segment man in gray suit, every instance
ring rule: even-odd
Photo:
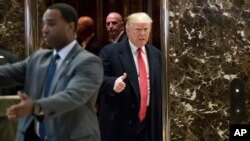
[[[77,20],[78,19],[77,14],[74,8],[66,4],[59,3],[51,6],[46,10],[43,16],[43,27],[42,31],[44,39],[48,46],[53,47],[53,50],[40,50],[32,54],[30,57],[23,61],[10,65],[0,67],[0,86],[7,86],[19,83],[24,83],[24,92],[18,92],[18,96],[21,98],[20,103],[13,105],[7,109],[7,115],[9,119],[19,118],[19,122],[18,127],[16,141],[34,141],[38,140],[57,141],[100,141],[100,136],[98,122],[94,110],[94,106],[99,88],[103,79],[103,70],[101,62],[98,58],[81,47],[75,40]],[[53,56],[57,56],[55,74],[46,78],[51,71],[53,57]],[[49,82],[50,86],[49,90],[47,90],[48,84]],[[51,82],[47,80],[53,78]]]

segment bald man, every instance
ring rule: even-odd
[[[95,27],[94,22],[92,18],[87,16],[83,16],[78,19],[77,37],[79,44],[83,45],[82,46],[82,47],[98,56],[100,51],[100,47],[99,47],[97,38],[95,32]]]
[[[106,29],[108,33],[108,38],[109,42],[114,43],[120,42],[122,40],[126,38],[126,35],[124,31],[124,24],[122,16],[119,13],[115,12],[111,12],[111,14],[110,12],[106,18]]]
[[[108,42],[106,41],[102,44],[106,45],[111,43],[111,44],[120,42],[121,41],[127,39],[127,36],[125,32],[124,31],[125,29],[123,19],[121,15],[119,13],[115,12],[111,12],[107,15],[106,20],[106,28],[108,35]],[[100,105],[100,98],[98,94],[97,105],[96,104],[97,115],[99,115]]]

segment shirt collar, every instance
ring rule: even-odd
[[[132,52],[133,54],[137,54],[137,51],[138,47],[136,47],[129,39],[129,44]],[[141,49],[142,49],[142,53],[143,53],[147,52],[145,50],[145,46],[142,46]]]
[[[76,40],[73,40],[73,41],[64,47],[58,52],[55,50],[54,49],[53,54],[54,56],[57,52],[60,57],[60,59],[64,60],[69,53],[72,49],[76,43]]]
[[[124,32],[125,31],[121,31],[119,35],[117,36],[115,40],[111,41],[114,43],[117,43],[119,39]]]

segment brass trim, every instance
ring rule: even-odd
[[[39,40],[38,36],[39,38],[38,17],[38,0],[25,0],[24,4],[25,20],[25,53],[25,57],[28,57],[32,53],[39,48],[38,42]]]
[[[161,0],[160,3],[160,32],[161,42],[162,62],[162,78],[165,78],[163,79],[162,80],[162,119],[163,127],[162,131],[163,135],[163,141],[171,141],[171,137],[170,124],[171,126],[170,117],[170,105],[169,80],[169,75],[168,71],[169,67],[169,50],[168,43],[169,23],[169,1],[167,0]]]

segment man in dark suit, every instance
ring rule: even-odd
[[[12,121],[9,121],[6,115],[5,107],[16,102],[11,101],[0,101],[0,129],[1,133],[0,136],[0,140],[11,141],[13,141],[15,138],[17,122],[16,120]],[[9,52],[2,50],[0,50],[0,65],[12,64],[18,61],[18,59],[16,55],[12,54]],[[22,86],[9,86],[11,87],[0,88],[0,96],[3,95],[15,95],[18,90],[22,90],[23,89]]]
[[[0,65],[12,64],[18,61],[18,59],[16,55],[12,54],[9,52],[2,50],[0,50]],[[0,95],[15,95],[18,89],[19,89],[20,91],[21,90],[21,86],[20,85],[20,90],[19,88],[19,86],[12,86],[10,87],[0,88]]]
[[[135,13],[127,17],[126,30],[128,39],[115,44],[111,44],[106,46],[101,50],[100,54],[104,67],[104,81],[101,87],[99,95],[101,98],[101,106],[99,115],[99,119],[102,141],[162,141],[162,135],[161,100],[161,53],[157,48],[151,45],[147,44],[151,29],[152,19],[145,13]]]
[[[6,86],[18,83],[24,83],[24,92],[17,92],[20,99],[20,103],[13,105],[7,109],[7,115],[9,119],[19,118],[19,122],[18,127],[16,141],[38,141],[42,140],[55,141],[100,141],[99,128],[97,118],[94,111],[94,107],[98,91],[102,81],[103,75],[103,70],[100,59],[96,56],[82,48],[75,39],[77,26],[77,14],[74,8],[69,5],[61,3],[57,3],[49,7],[45,12],[43,16],[43,26],[42,31],[45,43],[50,47],[55,48],[52,50],[39,50],[33,53],[30,57],[23,61],[10,65],[0,67],[0,86]]]
[[[115,12],[110,12],[106,18],[106,29],[108,33],[108,41],[111,43],[116,43],[121,41],[127,37],[124,31],[124,22],[122,17],[119,13]]]
[[[115,12],[111,12],[107,15],[106,20],[106,28],[108,35],[108,42],[104,43],[104,45],[117,43],[127,39],[127,36],[124,30],[124,22],[122,17],[119,13]],[[100,105],[100,96],[99,94],[97,99],[96,106],[97,115],[99,115]]]
[[[98,56],[100,51],[100,46],[99,46],[97,38],[95,32],[95,27],[94,22],[92,18],[87,16],[83,16],[78,19],[77,37],[78,41],[82,46],[82,47]]]

